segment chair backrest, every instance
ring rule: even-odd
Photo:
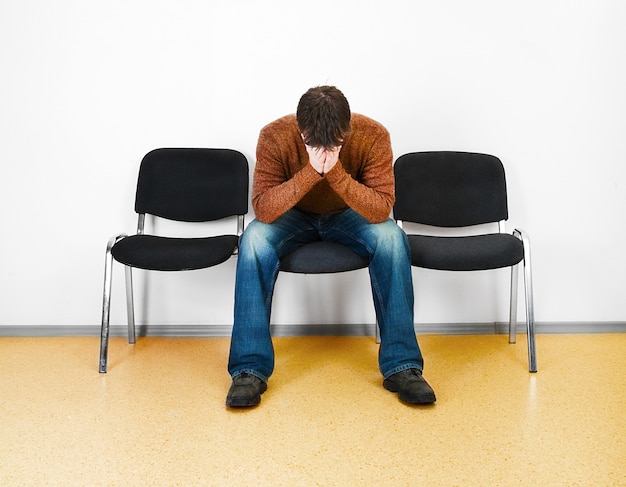
[[[461,227],[501,221],[508,219],[506,183],[503,165],[497,157],[485,154],[463,152],[439,151],[437,152],[415,152],[402,155],[396,161],[394,167],[396,190],[396,199],[394,207],[394,219],[441,227]]]
[[[150,214],[176,221],[189,222],[198,222],[209,221],[236,215],[245,215],[248,210],[249,167],[246,157],[240,152],[230,149],[196,148],[162,148],[153,150],[144,156],[140,166],[135,203],[135,211],[140,214]]]

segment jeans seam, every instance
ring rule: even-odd
[[[273,296],[275,284],[277,280],[277,276],[279,272],[280,266],[280,259],[278,259],[277,263],[274,268],[273,273],[273,283],[272,292],[268,293],[265,304],[265,311],[268,315],[268,317],[271,312],[271,309],[273,300]]]

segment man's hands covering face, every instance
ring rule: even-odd
[[[341,146],[338,146],[332,149],[326,149],[323,147],[313,147],[306,145],[306,149],[309,155],[309,161],[313,168],[321,175],[328,173],[335,165],[337,163]]]

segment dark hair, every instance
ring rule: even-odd
[[[348,101],[340,90],[333,86],[319,86],[310,89],[302,96],[299,102],[296,115],[299,128],[304,138],[305,144],[315,147],[323,147],[329,150],[342,144],[345,138],[349,134],[351,113]]]

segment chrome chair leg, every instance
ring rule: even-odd
[[[133,284],[132,277],[132,267],[128,266],[125,266],[125,282],[126,290],[127,312],[128,336],[128,342],[132,344],[136,343],[136,332],[134,314]]]
[[[518,275],[519,263],[511,267],[510,299],[509,326],[509,343],[512,344],[516,343],[517,313],[518,280]]]
[[[112,277],[113,259],[111,251],[112,247],[120,240],[127,235],[123,234],[111,238],[107,244],[105,256],[105,268],[104,279],[103,302],[100,343],[99,370],[100,373],[106,373],[107,369],[109,335],[110,313],[110,308],[112,284]]]
[[[532,278],[530,239],[524,230],[516,229],[514,234],[522,240],[524,248],[524,257],[523,261],[524,269],[524,280],[525,292],[526,314],[527,337],[529,368],[529,372],[537,372],[536,344],[535,337],[534,308]]]

